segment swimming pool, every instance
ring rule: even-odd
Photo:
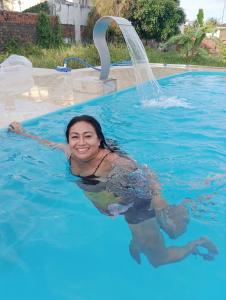
[[[177,203],[186,198],[194,202],[190,205],[191,219],[187,232],[175,242],[166,237],[168,245],[181,245],[190,240],[206,234],[218,245],[219,254],[214,261],[208,262],[192,256],[181,262],[154,269],[143,256],[141,265],[136,264],[129,254],[128,247],[131,237],[126,223],[122,217],[113,219],[100,214],[75,183],[76,178],[70,175],[64,155],[56,150],[51,150],[40,145],[33,141],[2,130],[0,136],[1,143],[0,158],[1,169],[0,186],[0,270],[1,274],[0,287],[1,298],[5,300],[24,299],[64,300],[141,299],[182,299],[187,300],[224,299],[226,292],[226,228],[225,224],[226,208],[226,125],[225,121],[226,105],[225,73],[193,72],[161,79],[160,83],[165,93],[170,97],[176,96],[175,105],[167,108],[150,106],[140,103],[134,88],[129,89],[26,122],[26,129],[51,140],[63,142],[65,126],[71,117],[77,114],[91,114],[101,122],[105,135],[118,141],[121,147],[140,163],[148,164],[158,174],[162,187],[163,196],[171,203]]]

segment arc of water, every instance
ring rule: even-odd
[[[98,51],[100,57],[101,63],[101,67],[100,80],[106,80],[108,77],[110,69],[110,55],[106,40],[106,32],[108,27],[111,22],[116,22],[119,26],[121,30],[127,45],[135,71],[136,82],[139,89],[142,90],[145,85],[149,87],[149,90],[146,96],[150,97],[150,93],[154,99],[158,101],[161,90],[158,83],[155,79],[151,69],[149,63],[144,47],[137,33],[131,23],[127,19],[119,17],[109,16],[104,16],[97,21],[94,27],[93,34],[94,43]],[[140,93],[144,95],[143,91]]]

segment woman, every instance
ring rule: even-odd
[[[86,115],[81,115],[73,118],[69,123],[66,130],[66,134],[67,144],[59,144],[44,140],[39,137],[26,132],[19,123],[14,122],[9,125],[9,130],[26,137],[34,139],[41,143],[64,151],[69,161],[72,174],[81,178],[77,182],[80,187],[84,190],[87,196],[100,211],[108,216],[124,215],[132,234],[132,239],[129,247],[130,253],[135,260],[140,263],[140,253],[144,253],[151,264],[155,267],[165,264],[179,261],[191,254],[197,254],[208,260],[212,260],[218,252],[216,247],[208,238],[202,237],[196,240],[192,241],[181,247],[177,246],[170,247],[166,247],[163,235],[160,229],[162,228],[171,238],[175,238],[185,232],[188,221],[188,216],[187,211],[183,205],[177,205],[169,206],[161,196],[159,185],[153,173],[146,167],[140,167],[130,158],[122,153],[115,147],[109,145],[106,141],[100,125],[97,120],[90,116]],[[200,253],[199,246],[206,249],[205,253]]]

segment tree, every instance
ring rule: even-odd
[[[183,34],[179,34],[174,36],[170,38],[166,44],[166,46],[176,45],[178,49],[182,52],[187,59],[191,57],[193,57],[198,54],[198,51],[201,44],[206,34],[203,30],[202,28],[197,28],[194,26],[188,26],[185,30]]]
[[[207,20],[205,24],[206,30],[208,33],[212,33],[216,32],[218,24],[218,23],[217,19],[211,18]]]
[[[62,29],[61,26],[60,20],[58,16],[56,16],[56,18],[52,31],[52,46],[56,48],[58,48],[63,45]]]
[[[179,7],[179,0],[138,0],[133,2],[132,9],[132,21],[136,28],[140,36],[145,39],[153,39],[159,42],[168,40],[172,36],[179,33],[179,26],[185,22],[185,15],[183,9]]]
[[[49,18],[47,14],[43,12],[41,12],[38,17],[37,28],[36,27],[37,33],[37,43],[40,47],[45,48],[49,48],[51,47],[52,35],[52,29],[50,23]]]
[[[204,24],[204,13],[203,9],[199,9],[197,16],[197,21],[199,25],[199,26],[203,26]]]
[[[131,11],[133,0],[110,0],[106,1],[100,0],[94,0],[94,4],[96,8],[98,14],[101,16],[109,15],[122,17],[126,18],[130,18],[131,16]]]
[[[206,33],[214,32],[216,29],[216,20],[212,19],[204,23],[204,14],[202,9],[199,9],[197,16],[197,20],[191,25],[186,26],[183,34],[176,35],[169,39],[167,43],[166,42],[166,46],[175,45],[176,45],[179,50],[185,54],[186,58],[193,57],[196,55],[201,53],[200,50],[200,46],[202,42],[206,36]]]
[[[94,7],[89,14],[87,24],[87,26],[84,33],[84,39],[87,43],[92,41],[92,36],[93,28],[96,22],[100,17],[110,15],[110,16],[114,16],[123,17],[129,19],[131,18],[132,8],[132,4],[134,0],[110,0],[106,1],[100,0],[94,0]],[[122,40],[122,36],[121,32],[116,24],[112,23],[110,27],[107,32],[107,40],[111,42],[119,41],[120,43]]]
[[[62,30],[60,22],[59,17],[56,17],[55,20],[54,24],[51,25],[49,17],[46,13],[42,12],[40,12],[38,16],[38,20],[36,29],[37,35],[37,43],[40,47],[44,48],[48,48],[55,47],[57,48],[63,45]]]
[[[89,13],[88,16],[87,23],[84,30],[83,35],[83,41],[85,41],[87,43],[91,43],[93,40],[93,29],[96,22],[100,17],[99,13],[97,11],[96,7],[93,7]]]

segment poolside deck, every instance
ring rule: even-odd
[[[15,89],[15,93],[7,94],[0,91],[0,112],[1,116],[0,123],[0,128],[5,127],[12,121],[23,121],[61,108],[67,106],[82,102],[96,97],[101,95],[101,91],[97,89],[95,84],[99,76],[99,72],[91,69],[84,69],[74,70],[69,73],[62,73],[55,70],[34,68],[33,71],[33,75],[34,83],[32,87],[20,93],[16,93],[17,87],[12,87]],[[175,74],[193,70],[203,70],[222,71],[226,72],[226,68],[216,68],[192,66],[180,65],[173,65],[151,64],[152,70],[156,79]],[[110,77],[116,78],[118,90],[135,85],[135,79],[132,67],[115,67],[111,69]]]

